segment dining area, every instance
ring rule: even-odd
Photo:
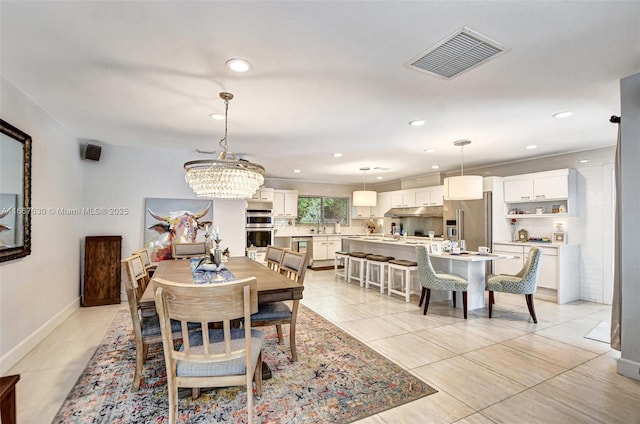
[[[423,315],[416,296],[407,304],[403,298],[335,279],[333,270],[319,271],[307,270],[297,320],[298,361],[292,363],[289,345],[279,343],[275,327],[260,328],[266,332],[263,357],[273,371],[273,378],[262,382],[262,397],[254,399],[255,423],[278,418],[283,422],[353,422],[367,417],[388,422],[409,422],[429,414],[451,423],[479,414],[497,421],[512,422],[527,415],[525,404],[536,409],[538,421],[570,416],[576,423],[621,416],[633,420],[638,411],[628,390],[614,389],[624,381],[607,367],[611,350],[604,344],[583,338],[577,327],[594,326],[594,318],[608,316],[610,308],[590,303],[565,305],[539,300],[539,325],[532,326],[523,297],[495,292],[494,319],[489,320],[486,308],[469,310],[468,322],[463,319],[461,308],[452,308],[451,301],[432,300],[427,315]],[[31,395],[18,393],[22,417],[28,422],[27,408],[58,423],[77,423],[92,417],[98,422],[168,422],[168,400],[165,358],[162,341],[148,344],[139,389],[131,391],[137,353],[132,332],[131,315],[124,304],[81,309],[61,327],[57,335],[37,349],[34,357],[14,370],[24,374],[21,382]],[[200,397],[192,401],[192,389],[178,389],[178,422],[194,422],[201,419],[248,422],[246,385],[226,388],[201,389]],[[83,361],[76,374],[63,379],[58,372],[53,382],[46,372],[38,372],[37,384],[29,385],[31,367],[45,369],[59,348],[67,353],[55,361],[71,371],[75,366],[74,358]],[[616,393],[605,408],[592,408],[588,400],[595,394]],[[52,397],[52,393],[71,390],[64,403]],[[391,388],[410,396],[404,405]],[[424,381],[439,392],[417,390]],[[566,393],[556,391],[560,384],[572,386]],[[160,268],[161,263],[150,263],[150,273]],[[90,361],[85,357],[87,351],[94,352]],[[478,392],[479,384],[491,388]],[[47,416],[39,406],[51,409]],[[180,266],[190,267],[188,258]]]
[[[245,386],[247,422],[253,422],[254,396],[261,397],[263,379],[271,378],[271,371],[263,359],[264,333],[260,327],[275,326],[279,345],[284,342],[283,324],[289,333],[290,361],[297,362],[296,339],[296,321],[299,303],[303,296],[307,255],[274,248],[271,253],[272,264],[268,267],[246,257],[232,257],[218,265],[209,256],[185,255],[178,258],[151,263],[145,251],[139,251],[122,261],[122,274],[128,300],[134,337],[136,362],[135,372],[131,384],[131,391],[136,392],[144,379],[146,358],[152,344],[162,344],[167,377],[170,423],[178,422],[178,388],[191,388],[192,400],[199,399],[201,388]],[[186,251],[197,252],[197,246],[179,246]]]

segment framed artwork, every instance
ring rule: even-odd
[[[440,254],[441,252],[439,243],[433,242],[435,243],[430,243],[430,253],[433,254]]]
[[[171,247],[173,242],[188,243],[188,242],[205,241],[204,233],[213,225],[213,200],[187,199],[145,198],[144,221],[144,246],[149,250],[151,261],[157,261],[171,259]]]
[[[32,140],[29,135],[0,118],[0,237],[0,262],[21,258],[31,254],[31,214],[46,214],[46,209],[38,208],[31,208],[31,148]]]
[[[562,232],[554,232],[553,235],[553,243],[560,244],[566,244],[566,233]]]
[[[16,214],[18,202],[18,194],[10,194],[0,193],[0,249],[8,248],[12,248],[18,245],[18,240],[23,240],[18,234],[22,229],[17,218],[20,215]]]

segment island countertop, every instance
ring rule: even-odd
[[[352,242],[356,245],[361,242],[374,245],[378,244],[377,252],[370,253],[379,253],[395,257],[399,259],[415,260],[415,247],[422,245],[428,246],[432,243],[442,244],[443,238],[434,238],[433,243],[430,239],[418,238],[408,238],[407,240],[399,239],[375,237],[350,236],[343,238],[343,242]],[[453,254],[445,252],[432,254],[432,257],[440,257],[453,260],[462,261],[472,261],[476,262],[489,261],[501,258],[507,258],[510,256],[494,254],[486,254],[482,255],[477,252],[468,251],[464,251],[459,254]],[[363,248],[365,251],[372,248]]]
[[[430,254],[433,265],[437,272],[441,272],[460,275],[468,281],[468,310],[484,308],[485,275],[487,271],[486,265],[490,261],[509,258],[514,256],[493,254],[481,255],[476,252],[464,252],[464,254],[455,255],[450,253]],[[413,261],[417,260],[416,246],[430,246],[431,240],[418,241],[412,240],[397,240],[373,237],[343,237],[343,249],[348,247],[348,251],[359,251]],[[434,300],[444,300],[451,294],[445,291],[436,291]],[[412,284],[417,283],[417,275],[414,274]],[[457,305],[463,305],[461,297]],[[442,241],[434,241],[441,245]],[[458,292],[455,296],[461,296]]]

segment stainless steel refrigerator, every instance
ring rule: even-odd
[[[458,201],[444,201],[443,212],[444,237],[458,240],[465,240],[466,250],[471,251],[477,251],[479,246],[488,246],[491,250],[492,242],[492,192],[484,192],[483,199]]]

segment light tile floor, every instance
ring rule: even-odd
[[[470,311],[467,321],[462,318],[462,311],[444,302],[431,304],[427,316],[422,316],[415,295],[409,304],[399,297],[383,295],[375,288],[366,289],[334,279],[333,271],[307,271],[303,304],[437,389],[438,393],[361,420],[358,424],[439,423],[482,424],[499,423],[640,423],[640,382],[616,374],[616,360],[620,355],[604,343],[583,337],[601,321],[610,321],[610,306],[581,301],[563,305],[537,300],[538,325],[529,320],[524,296],[497,294],[493,320],[488,320],[487,309]],[[118,310],[127,307],[123,304],[79,309],[9,372],[22,374],[17,388],[19,424],[49,423],[92,355]]]

